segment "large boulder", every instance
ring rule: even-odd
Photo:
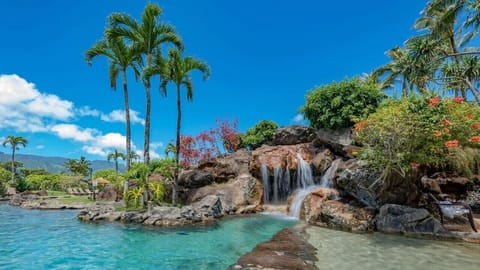
[[[385,204],[394,204],[415,205],[420,193],[413,179],[403,177],[394,173],[390,174],[388,178],[383,178],[381,171],[372,171],[366,167],[364,163],[355,160],[351,160],[345,164],[342,172],[339,173],[336,179],[336,184],[337,188],[347,193],[366,206],[377,208]]]
[[[433,177],[424,176],[421,178],[422,188],[427,191],[431,193],[440,194],[449,194],[452,199],[459,199],[466,195],[467,191],[470,190],[474,183],[470,179],[463,177],[449,177],[441,173],[439,173],[432,176]]]
[[[205,186],[211,184],[215,181],[214,177],[211,173],[203,171],[197,170],[185,170],[187,171],[183,171],[179,174],[178,181],[178,185],[184,188],[190,189],[191,188],[197,188]]]
[[[294,126],[281,127],[276,130],[275,135],[273,141],[273,145],[292,145],[304,143],[308,143],[312,142],[315,138],[315,130],[307,126],[294,125]]]
[[[260,176],[260,169],[262,165],[266,166],[269,172],[273,172],[275,168],[280,168],[284,169],[288,166],[289,170],[297,170],[298,160],[298,154],[309,164],[315,156],[317,149],[310,143],[305,143],[305,144],[274,146],[264,145],[252,151],[252,154],[250,164],[250,170],[254,176]]]
[[[211,185],[196,189],[190,190],[187,195],[187,204],[191,204],[195,205],[195,203],[200,201],[209,196],[214,195],[219,197],[222,205],[223,213],[229,214],[242,212],[246,209],[254,209],[260,205],[263,194],[263,187],[260,181],[249,174],[243,174],[226,183]]]
[[[230,155],[222,157],[214,158],[209,159],[201,161],[197,169],[198,170],[211,174],[213,178],[216,183],[223,183],[235,178],[236,177],[241,174],[248,173],[249,169],[250,154],[246,149],[241,149]]]
[[[323,175],[325,172],[330,166],[335,158],[334,154],[328,149],[325,149],[325,150],[316,154],[311,163],[314,170],[314,174],[317,175]]]
[[[313,142],[314,145],[319,148],[323,148],[328,147],[334,154],[342,156],[347,156],[349,151],[346,147],[352,144],[351,128],[341,128],[333,130],[331,129],[322,128],[316,131],[316,137]]]
[[[381,232],[390,233],[407,233],[432,235],[443,234],[448,234],[448,232],[438,220],[436,219],[425,209],[412,208],[407,206],[392,204],[386,204],[381,207],[376,219],[376,229]]]
[[[338,193],[334,190],[330,189],[320,188],[306,196],[303,203],[304,209],[304,216],[307,223],[318,226],[341,230],[355,232],[360,232],[373,231],[374,227],[374,222],[375,212],[372,208],[361,207],[359,204],[343,202],[338,200],[332,200],[333,198],[338,197]]]
[[[122,193],[119,189],[112,185],[107,185],[99,192],[96,198],[99,200],[112,201],[119,201],[123,198],[123,194]]]

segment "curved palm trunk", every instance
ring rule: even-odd
[[[176,204],[178,199],[177,196],[178,189],[177,182],[178,184],[179,168],[179,160],[180,144],[180,140],[181,118],[181,101],[180,84],[177,84],[177,122],[176,137],[175,166],[175,173],[173,186],[172,195],[172,204]]]
[[[146,110],[145,121],[144,142],[144,164],[148,164],[150,159],[149,152],[150,129],[150,121],[151,105],[150,84],[150,80],[146,79],[145,83],[146,97]]]
[[[130,155],[131,149],[131,127],[130,118],[129,103],[128,90],[127,85],[126,70],[122,70],[122,76],[123,74],[122,82],[123,80],[124,100],[125,106],[126,128],[126,154],[127,152],[126,161],[126,170],[128,171],[130,167],[131,163],[131,159]],[[116,161],[116,171],[118,175],[118,164]]]
[[[14,179],[15,175],[15,150],[16,146],[14,145],[12,145],[12,153],[11,158],[12,162],[11,166],[12,180],[12,184],[16,184],[14,183],[15,181],[15,177]]]
[[[118,173],[118,158],[115,158],[115,169],[117,175]]]

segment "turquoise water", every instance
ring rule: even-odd
[[[0,269],[160,269],[164,270],[175,269],[224,269],[235,262],[242,255],[250,251],[257,243],[268,240],[277,232],[283,228],[292,226],[297,222],[276,216],[258,215],[245,218],[235,218],[225,219],[213,225],[171,229],[114,223],[92,224],[79,222],[76,217],[77,211],[64,210],[60,211],[48,211],[26,210],[11,207],[5,204],[0,204]]]

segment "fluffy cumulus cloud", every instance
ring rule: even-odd
[[[115,110],[107,114],[101,114],[100,116],[101,120],[105,121],[106,122],[121,122],[126,123],[125,110]],[[139,116],[139,112],[130,109],[130,117],[131,123],[137,123],[143,125],[145,124],[145,120],[140,117]]]
[[[69,139],[80,142],[89,142],[94,140],[95,133],[99,133],[96,130],[92,129],[82,129],[76,125],[72,124],[60,124],[52,126],[51,131],[59,137],[63,139]]]
[[[36,88],[34,84],[27,81],[17,75],[0,75],[0,125],[4,128],[12,128],[20,132],[44,132],[48,131],[47,126],[53,122],[58,121],[64,121],[69,119],[74,116],[74,107],[72,102],[62,99],[55,95],[42,93]]]

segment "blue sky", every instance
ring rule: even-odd
[[[412,0],[332,1],[253,0],[235,1],[213,0],[205,1],[167,0],[156,2],[164,9],[163,20],[174,25],[184,41],[187,54],[207,61],[211,68],[211,78],[203,82],[199,74],[194,75],[194,101],[183,105],[182,134],[193,134],[214,127],[216,119],[238,119],[241,132],[263,119],[273,120],[282,126],[296,123],[298,109],[305,101],[306,92],[316,86],[367,72],[387,62],[386,51],[401,44],[413,34],[412,25],[427,1]],[[138,19],[147,1],[107,0],[66,1],[62,0],[17,0],[0,2],[0,32],[2,36],[0,54],[0,138],[10,135],[23,136],[29,140],[29,145],[18,153],[75,158],[102,159],[115,148],[124,148],[123,97],[121,89],[114,92],[109,88],[107,59],[96,59],[91,67],[84,62],[84,53],[103,33],[107,16],[113,12],[126,12]],[[163,146],[174,139],[176,115],[174,90],[170,88],[167,98],[161,97],[154,84],[152,94],[152,158],[163,155]],[[136,150],[141,152],[143,147],[143,124],[145,96],[143,86],[130,77],[129,88],[132,109],[136,117],[132,126],[132,140]],[[10,152],[6,147],[0,151]]]

